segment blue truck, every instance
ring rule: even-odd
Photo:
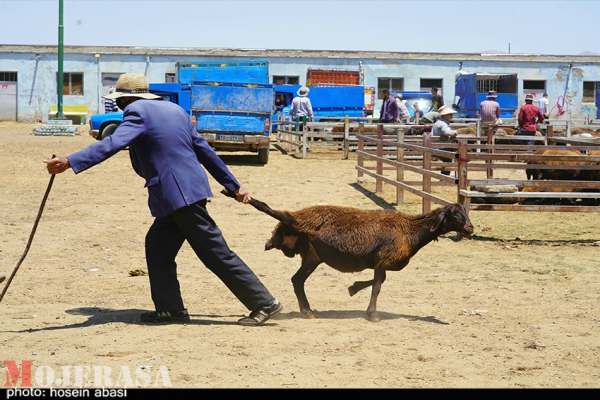
[[[315,121],[321,121],[334,120],[345,117],[361,118],[365,117],[365,90],[364,86],[358,85],[320,85],[316,86],[309,86],[309,94],[308,96],[311,101]],[[275,96],[276,100],[275,107],[275,111],[272,116],[272,129],[275,130],[277,126],[277,122],[282,118],[286,119],[289,115],[292,101],[301,85],[274,85]]]
[[[495,90],[497,93],[497,101],[500,105],[500,118],[513,118],[518,106],[518,81],[517,74],[464,73],[460,71],[456,78],[455,85],[455,100],[454,105],[457,109],[457,117],[468,118],[479,118],[479,107],[481,102],[486,99],[489,90]]]
[[[264,61],[243,61],[239,62],[215,62],[177,63],[178,83],[152,83],[148,86],[150,91],[160,96],[165,100],[177,103],[189,113],[198,131],[216,150],[257,152],[259,163],[267,164],[269,149],[270,122],[274,101],[273,87],[268,82],[268,63]],[[122,121],[123,113],[107,113],[95,115],[90,118],[90,134],[99,140],[111,134]]]

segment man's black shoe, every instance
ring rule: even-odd
[[[141,314],[140,318],[141,322],[148,323],[185,323],[190,322],[190,318],[187,309],[184,309],[179,311],[160,311],[146,312]]]
[[[238,322],[238,324],[246,326],[258,326],[262,325],[269,319],[277,314],[283,310],[283,306],[277,300],[272,305],[260,308],[251,312],[249,316],[241,318]]]

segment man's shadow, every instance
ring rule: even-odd
[[[128,309],[118,310],[106,308],[90,307],[81,307],[67,310],[65,312],[71,315],[81,315],[88,316],[87,320],[82,322],[64,325],[39,328],[31,328],[18,331],[1,331],[5,333],[26,333],[81,328],[106,324],[115,322],[136,325],[142,325],[155,326],[164,324],[157,324],[145,323],[140,321],[140,315],[149,310],[133,309]],[[213,315],[200,315],[190,314],[191,320],[184,325],[202,325],[206,326],[213,325],[239,325],[233,321],[225,321],[205,318],[241,317],[241,315],[229,315],[225,316]],[[204,318],[198,319],[194,317],[202,317]]]

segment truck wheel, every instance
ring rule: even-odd
[[[101,139],[103,139],[113,134],[116,129],[118,126],[118,124],[114,123],[110,123],[101,131],[100,135]]]
[[[269,153],[269,148],[262,148],[258,150],[258,161],[262,164],[266,164],[268,163]]]

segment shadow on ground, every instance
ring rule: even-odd
[[[31,328],[18,331],[1,331],[7,333],[28,333],[42,331],[48,331],[81,328],[102,325],[110,323],[123,323],[135,325],[142,325],[155,326],[160,324],[151,324],[140,322],[140,314],[149,310],[133,309],[115,309],[91,307],[81,307],[67,310],[65,312],[71,315],[81,315],[89,317],[86,321],[71,324],[52,326],[40,328]],[[191,321],[183,325],[239,325],[234,321],[226,321],[215,319],[207,319],[210,318],[224,318],[235,317],[236,321],[242,315],[229,315],[225,316],[215,315],[197,315],[191,314]]]
[[[317,319],[366,319],[366,312],[363,310],[342,310],[338,311],[334,310],[330,310],[322,311],[314,310]],[[445,325],[449,325],[448,322],[441,320],[434,316],[419,316],[402,314],[398,314],[381,311],[379,311],[378,314],[381,320],[388,320],[405,319],[411,321],[419,321]],[[300,312],[289,312],[287,313],[282,313],[272,318],[276,320],[306,319]]]

